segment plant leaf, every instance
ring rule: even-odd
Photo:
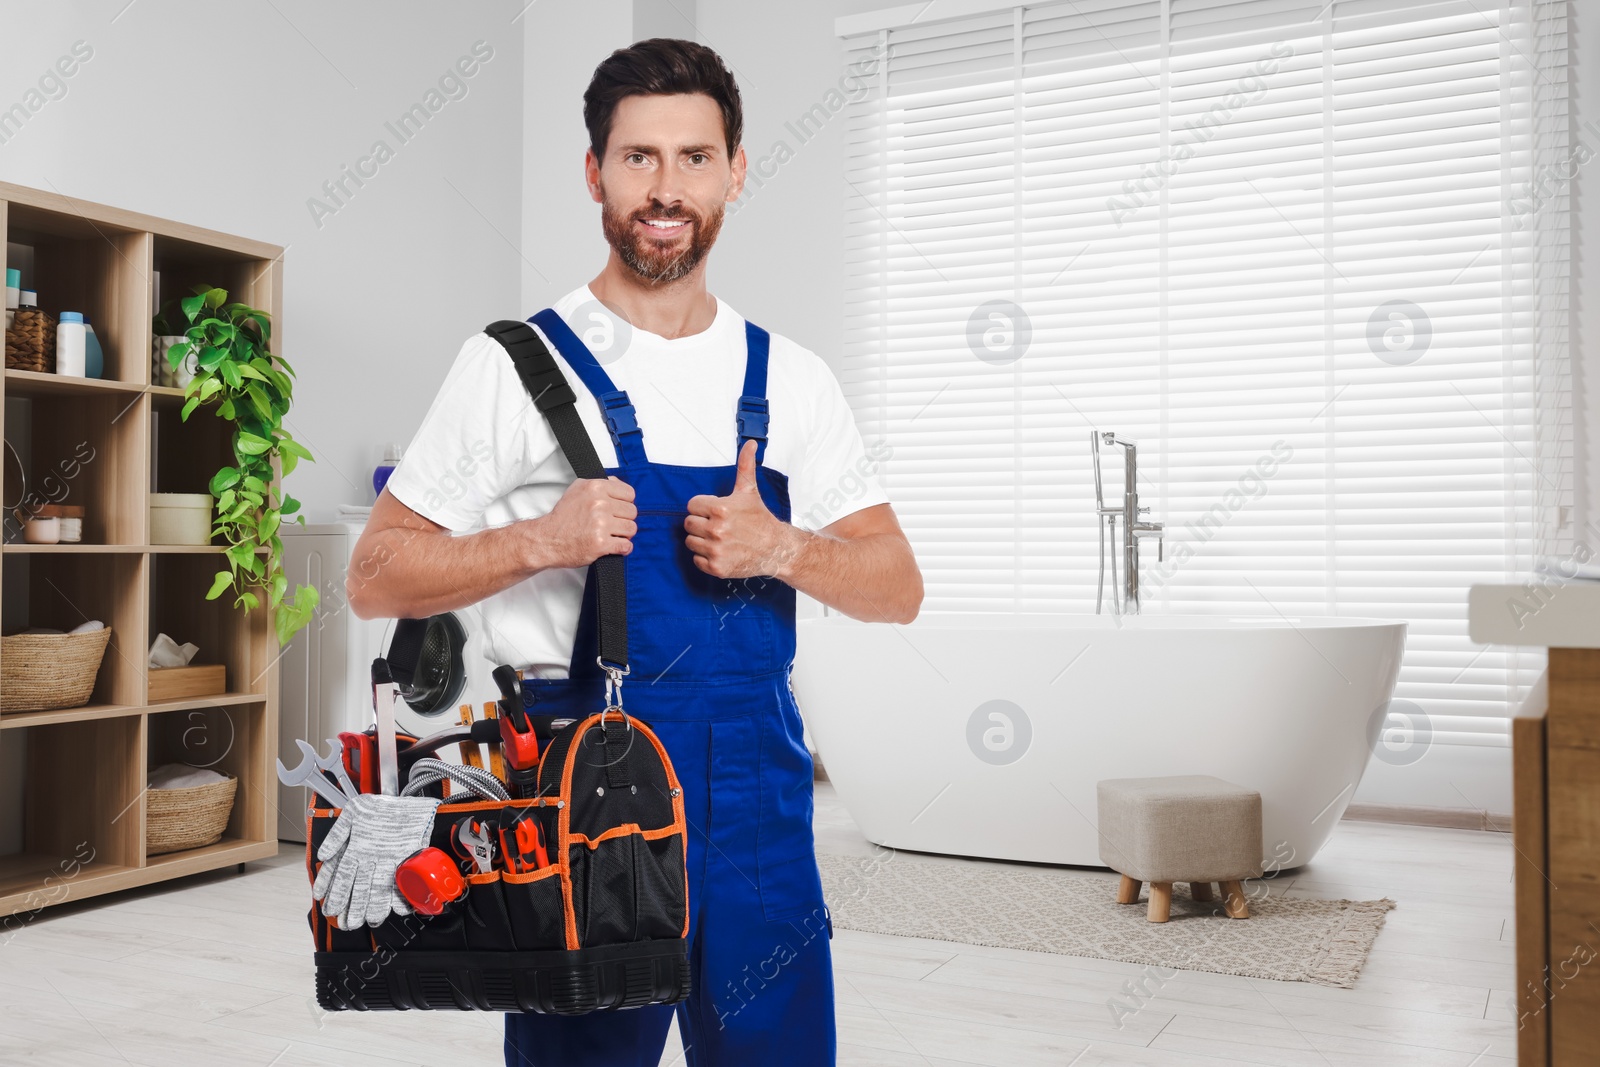
[[[275,422],[273,408],[261,387],[252,381],[245,389],[254,407],[264,421],[270,423]]]
[[[279,441],[280,452],[287,455],[293,455],[308,461],[314,461],[312,454],[300,444],[288,436],[284,436]]]
[[[205,303],[204,296],[196,296],[184,297],[180,299],[179,304],[186,318],[191,322]]]
[[[235,447],[242,454],[252,456],[259,455],[271,449],[273,443],[265,438],[249,432],[241,431],[238,436],[238,440]],[[290,443],[285,440],[284,444]]]
[[[234,389],[240,388],[243,379],[237,364],[230,360],[222,360],[217,364],[217,369],[228,386]]]
[[[231,584],[233,576],[230,571],[220,571],[215,574],[214,580],[206,597],[207,600],[214,600]]]
[[[240,472],[236,467],[224,466],[214,475],[210,483],[210,490],[214,496],[219,495],[224,490],[238,483],[240,479]]]
[[[181,421],[186,421],[192,411],[200,405],[202,401],[199,397],[192,397],[187,401],[182,409],[180,416]]]
[[[219,288],[212,288],[204,294],[203,301],[208,308],[215,310],[220,307],[227,300],[227,292]]]

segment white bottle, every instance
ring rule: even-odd
[[[56,374],[86,377],[86,332],[80,312],[63,311],[57,325]]]
[[[8,268],[6,272],[5,297],[5,325],[8,330],[13,325],[15,309],[19,306],[20,296],[20,270],[15,268]]]

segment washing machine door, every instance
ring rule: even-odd
[[[458,723],[461,704],[471,704],[475,718],[482,718],[482,704],[498,700],[499,690],[494,684],[482,631],[482,612],[475,605],[432,616],[419,644],[411,680],[398,686],[382,686],[380,699],[394,700],[395,728],[422,738]],[[379,652],[393,663],[395,622],[386,625],[386,651]]]
[[[397,729],[424,735],[458,721],[458,699],[467,687],[464,657],[467,641],[467,628],[455,612],[445,612],[420,620],[400,620],[396,622],[389,647],[384,657],[388,675],[393,681],[399,698],[395,706]],[[384,665],[374,663],[375,680],[383,680]]]

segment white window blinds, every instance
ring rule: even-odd
[[[1465,630],[1468,585],[1526,574],[1539,553],[1560,553],[1572,478],[1566,343],[1566,188],[1537,174],[1567,160],[1564,4],[1519,0],[1078,0],[936,18],[951,5],[927,5],[924,20],[845,37],[849,61],[874,72],[848,115],[846,347],[840,376],[865,434],[893,447],[882,474],[924,570],[928,611],[1093,611],[1098,561],[1087,434],[1108,429],[1139,442],[1143,500],[1167,526],[1167,562],[1145,570],[1145,610],[1180,613],[1381,616],[1412,623],[1398,694],[1427,712],[1436,744],[1507,745],[1507,715],[1541,665],[1532,654],[1472,645]]]

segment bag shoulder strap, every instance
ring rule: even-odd
[[[576,408],[576,395],[541,338],[526,322],[499,319],[483,331],[505,349],[533,403],[546,418],[566,459],[579,478],[603,478],[607,476]],[[600,655],[603,663],[627,672],[626,583],[625,555],[609,554],[599,557],[590,566],[590,574],[597,586],[596,603]]]

